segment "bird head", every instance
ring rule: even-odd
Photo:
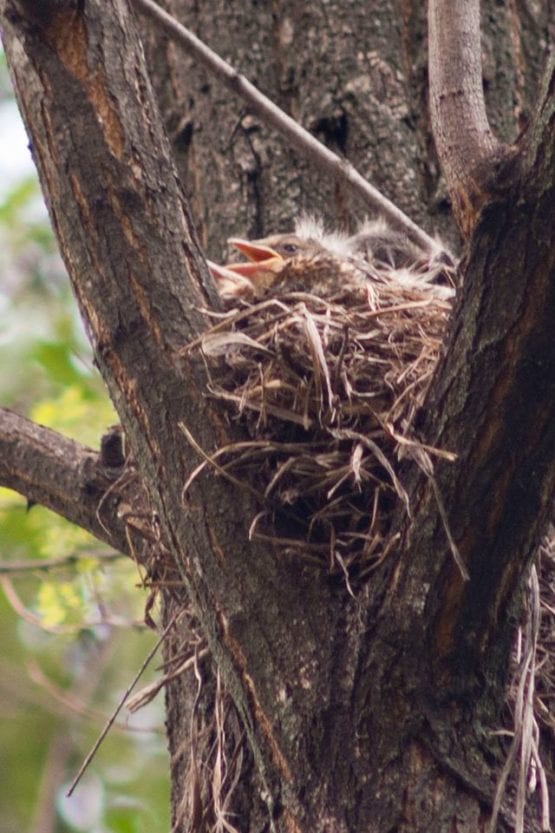
[[[247,262],[237,263],[229,263],[222,266],[209,261],[210,270],[217,283],[221,295],[225,298],[239,297],[262,294],[276,283],[285,267],[295,258],[310,258],[323,253],[324,249],[316,241],[304,239],[295,234],[277,234],[262,239],[250,241],[239,238],[229,238],[228,243],[247,258]]]

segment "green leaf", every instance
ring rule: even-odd
[[[31,350],[30,358],[42,365],[47,372],[52,381],[62,385],[72,385],[80,381],[81,375],[73,364],[68,342],[38,341]]]

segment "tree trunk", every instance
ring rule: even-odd
[[[514,167],[497,173],[495,198],[484,209],[464,261],[464,283],[421,427],[425,441],[458,453],[456,465],[439,467],[437,479],[452,531],[471,575],[465,583],[453,560],[431,484],[416,472],[407,474],[416,521],[399,520],[399,547],[351,598],[343,582],[283,560],[271,547],[247,540],[255,505],[210,470],[197,477],[185,496],[182,487],[200,460],[196,447],[211,451],[240,436],[206,394],[205,366],[181,348],[207,326],[201,310],[218,302],[201,254],[148,83],[135,21],[143,34],[149,72],[202,247],[217,260],[230,234],[253,237],[288,228],[300,209],[322,213],[330,223],[353,228],[365,212],[341,183],[323,178],[147,21],[131,15],[124,1],[79,3],[4,0],[5,45],[52,219],[98,362],[121,419],[161,533],[151,552],[164,601],[164,625],[177,620],[165,646],[168,669],[188,652],[196,669],[168,683],[166,694],[174,831],[230,830],[302,833],[486,831],[505,750],[492,731],[499,729],[514,628],[520,614],[525,580],[548,513],[554,482],[552,319],[554,304],[554,202],[553,143],[548,134],[554,106],[548,87],[542,111]],[[435,156],[427,110],[426,25],[423,3],[382,1],[371,9],[347,3],[199,4],[174,0],[165,6],[331,148],[347,156],[364,175],[430,233],[441,232],[454,247],[458,240]],[[555,21],[548,8],[491,2],[483,5],[484,80],[491,123],[501,140],[511,141],[531,114],[541,63],[539,54]],[[512,830],[511,804],[503,802],[497,830]],[[539,829],[533,800],[526,825]],[[182,586],[163,589],[169,576]]]

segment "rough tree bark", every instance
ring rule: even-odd
[[[488,171],[488,187],[464,264],[464,279],[446,348],[421,425],[425,440],[458,453],[456,465],[440,467],[437,476],[454,536],[471,575],[467,583],[459,578],[429,484],[414,474],[411,491],[418,518],[410,529],[400,524],[400,546],[353,600],[342,585],[277,559],[273,551],[247,539],[247,526],[254,512],[249,498],[207,469],[183,496],[183,484],[200,459],[180,425],[208,452],[237,436],[218,408],[205,397],[205,367],[180,349],[206,325],[202,309],[215,300],[147,77],[136,19],[124,1],[2,0],[5,47],[54,226],[99,365],[121,419],[139,474],[159,519],[161,543],[184,588],[165,595],[167,622],[177,609],[188,610],[187,628],[200,626],[213,659],[197,661],[205,685],[199,697],[185,677],[170,684],[167,694],[175,830],[216,830],[219,810],[239,831],[473,831],[487,829],[502,751],[489,733],[498,726],[514,623],[519,615],[523,584],[548,513],[555,474],[554,451],[552,321],[554,306],[554,78],[548,77],[538,115],[508,163]],[[176,3],[167,6],[328,144],[348,155],[390,198],[431,232],[438,227],[454,240],[426,116],[425,21],[421,3],[383,1],[371,12],[348,3],[247,5]],[[358,212],[339,183],[323,182],[162,37],[141,20],[151,74],[202,242],[215,257],[229,233],[256,235],[288,225],[299,207],[320,208],[335,222],[351,223]],[[529,96],[540,60],[522,61],[534,37],[546,39],[553,17],[529,4],[492,4],[484,7],[485,76],[493,95],[490,119],[501,141],[515,139],[511,107],[531,116]],[[12,455],[0,478],[34,499],[42,487],[45,502],[90,529],[95,513],[85,501],[80,515],[68,497],[67,510],[49,465],[35,466],[30,455]],[[238,771],[241,782],[217,789],[201,770],[214,746],[227,756],[229,780]],[[5,415],[0,422],[6,448],[31,448],[41,434],[21,430],[13,440],[14,419]],[[182,652],[188,630],[179,622],[166,648],[168,658]],[[104,525],[116,547],[125,539],[114,505]],[[504,805],[497,829],[511,830],[510,812]],[[80,474],[84,495],[90,475]]]

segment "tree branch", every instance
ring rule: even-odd
[[[464,0],[454,3],[449,0],[430,0],[428,7],[428,36],[430,104],[432,126],[437,152],[452,202],[454,214],[460,229],[466,237],[474,226],[479,211],[488,198],[494,162],[501,160],[507,151],[493,135],[487,117],[483,90],[480,41],[480,0]]]
[[[438,242],[428,235],[393,203],[373,186],[345,159],[332,152],[309,132],[288,115],[191,32],[152,0],[133,0],[134,5],[163,28],[170,38],[181,46],[214,75],[231,91],[245,100],[253,111],[282,135],[289,144],[294,147],[325,174],[345,183],[354,195],[363,201],[372,210],[382,215],[396,228],[403,232],[424,251],[435,254],[438,248]]]
[[[473,236],[451,340],[432,395],[431,410],[453,416],[443,424],[428,422],[436,444],[458,450],[459,460],[450,473],[443,470],[440,479],[456,540],[472,577],[466,588],[448,571],[443,575],[444,591],[437,596],[437,618],[434,627],[434,651],[437,657],[466,656],[467,667],[484,667],[508,643],[499,637],[551,511],[555,480],[555,441],[553,331],[552,312],[555,307],[555,238],[552,219],[555,214],[555,58],[548,63],[534,118],[525,134],[509,152],[498,145],[487,124],[481,80],[479,44],[479,3],[475,0],[453,4],[439,0],[429,0],[430,74],[433,124],[439,152],[461,225],[468,232],[482,212]]]
[[[551,514],[555,489],[555,356],[553,349],[553,311],[555,307],[555,145],[555,60],[550,60],[535,117],[510,164],[501,167],[493,183],[497,198],[484,208],[472,238],[464,280],[444,360],[438,370],[428,406],[427,442],[456,451],[459,458],[453,467],[441,467],[437,478],[448,509],[452,532],[471,577],[466,587],[451,567],[438,572],[434,594],[430,650],[440,664],[454,662],[449,668],[480,669],[485,675],[502,657],[510,641],[510,621],[525,576]],[[425,572],[426,550],[423,535],[422,564],[417,568],[418,556],[410,565]],[[412,540],[413,549],[419,550],[418,541]]]
[[[32,422],[6,409],[0,409],[0,484],[19,492],[31,503],[38,503],[55,512],[121,552],[129,553],[129,544],[126,538],[124,525],[114,512],[121,496],[115,491],[112,498],[103,504],[100,521],[99,504],[106,491],[114,482],[114,478],[101,464],[99,454],[88,448],[49,429]]]

